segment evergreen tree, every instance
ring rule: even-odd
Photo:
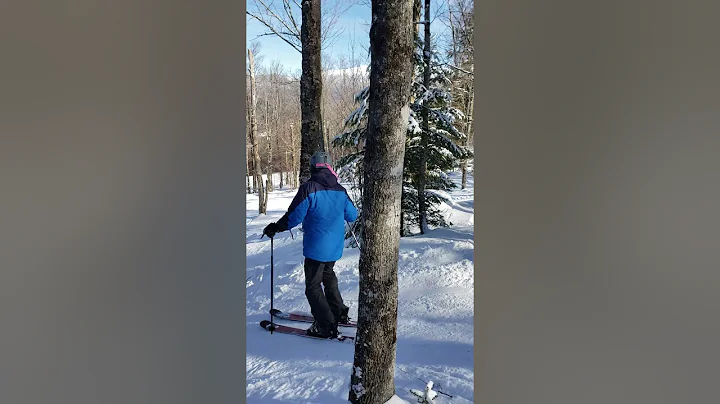
[[[422,109],[427,107],[429,111],[429,129],[427,134],[427,167],[425,196],[427,205],[427,225],[435,227],[445,227],[449,225],[441,214],[440,205],[445,198],[432,190],[446,191],[457,187],[448,177],[447,172],[457,168],[462,160],[472,158],[472,152],[462,145],[467,136],[456,126],[464,120],[463,112],[452,106],[451,88],[452,70],[439,60],[437,53],[432,52],[431,77],[430,88],[426,89],[423,84],[424,66],[422,59],[422,39],[416,39],[414,58],[415,69],[412,89],[413,93],[409,103],[411,111],[406,134],[402,200],[401,236],[410,235],[410,230],[419,226],[418,195],[416,185],[419,172],[422,126]],[[363,169],[364,145],[367,127],[369,88],[364,88],[355,96],[356,110],[351,113],[344,123],[344,131],[334,138],[334,146],[355,150],[337,161],[338,173],[343,180],[352,183],[351,189],[362,192],[361,178]],[[360,238],[363,230],[356,226],[355,232]]]

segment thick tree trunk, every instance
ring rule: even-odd
[[[394,380],[397,334],[397,297],[398,293],[397,270],[400,239],[398,229],[400,224],[401,198],[406,131],[410,111],[408,101],[411,92],[413,39],[412,0],[402,0],[391,2],[384,0],[372,0],[373,21],[370,32],[371,68],[368,130],[365,148],[365,166],[372,166],[372,170],[364,170],[364,188],[362,202],[363,240],[359,268],[360,273],[358,327],[349,399],[352,403],[383,404],[395,394]]]
[[[300,166],[300,183],[304,182],[310,177],[309,160],[316,151],[324,151],[321,105],[322,95],[321,36],[321,17],[320,0],[302,0],[302,9],[301,41],[302,45],[302,73],[300,83],[300,95],[302,123],[301,127]]]
[[[259,214],[266,214],[267,208],[266,194],[264,191],[264,186],[262,178],[262,171],[260,165],[258,138],[256,116],[256,83],[254,69],[254,56],[251,50],[248,49],[250,77],[250,129],[249,136],[252,147],[252,151],[254,178],[253,185],[258,192],[259,202]]]
[[[425,234],[427,227],[427,217],[426,219],[427,210],[425,194],[427,163],[427,152],[429,124],[429,113],[427,107],[423,107],[422,115],[421,153],[417,187],[418,191],[419,224],[421,234]],[[423,60],[425,65],[423,81],[426,91],[430,86],[430,42],[431,38],[430,33],[430,0],[425,0],[424,19],[424,41]]]

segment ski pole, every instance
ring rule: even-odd
[[[274,237],[270,237],[271,241],[271,291],[270,295],[271,299],[271,320],[270,331],[272,336],[274,329],[274,302],[273,298],[274,284]]]
[[[269,328],[271,334],[273,334],[274,328],[275,330],[274,323],[274,304],[273,300],[274,280],[274,236],[268,236],[271,240],[271,291],[270,295],[271,299],[271,322]],[[260,239],[261,239],[267,234],[263,233]]]
[[[348,223],[348,225],[350,228],[351,233],[353,236],[355,240],[359,250],[362,252],[361,249],[360,244],[353,230],[353,226]]]

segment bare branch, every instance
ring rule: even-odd
[[[295,29],[295,32],[297,32],[299,38],[299,34],[301,30],[296,21],[293,14],[289,0],[283,0],[283,5],[286,13],[289,17],[291,23]],[[296,1],[295,4],[297,4],[299,8],[300,6]]]
[[[271,25],[262,19],[247,11],[246,12],[247,14],[271,30],[273,34],[287,43],[297,51],[301,53],[301,48],[292,42],[285,38],[285,36],[277,30]]]
[[[293,32],[293,29],[286,20],[282,18],[272,9],[261,0],[253,0],[259,3],[264,7],[266,11],[271,17],[275,19],[287,29],[288,31]],[[295,23],[295,29],[294,33],[296,37],[300,40],[300,31]],[[286,9],[287,16],[292,20],[292,13],[290,9]]]
[[[453,65],[454,64],[446,63],[441,64],[444,65],[456,70],[472,76],[474,76],[474,74],[473,73],[458,67]]]
[[[301,52],[300,37],[301,30],[296,13],[301,12],[302,6],[298,0],[282,0],[280,5],[274,4],[275,0],[251,0],[256,9],[252,13],[248,11],[246,13],[269,29],[276,35],[292,46],[296,51]],[[344,29],[337,24],[342,14],[354,5],[354,1],[338,0],[328,10],[323,12],[321,18],[321,48],[325,49],[332,45],[343,33]]]

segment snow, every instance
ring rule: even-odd
[[[428,382],[433,381],[435,391],[450,394],[453,398],[439,394],[433,402],[473,403],[474,364],[473,359],[473,307],[474,303],[473,232],[473,177],[469,171],[467,180],[468,188],[441,192],[448,199],[440,208],[453,224],[451,228],[433,229],[426,234],[401,239],[398,274],[399,291],[396,369],[395,373],[396,395],[386,404],[397,404],[418,402],[410,390],[424,391]],[[275,174],[275,190],[269,194],[268,215],[257,215],[257,195],[247,195],[247,345],[247,399],[253,403],[313,403],[317,404],[347,402],[351,375],[353,370],[354,344],[319,341],[276,333],[272,335],[257,325],[262,320],[269,319],[270,299],[270,241],[266,238],[260,239],[263,227],[282,216],[296,192],[288,187],[279,190],[279,174]],[[276,235],[274,243],[274,306],[280,310],[310,312],[304,293],[302,244],[303,232],[294,229],[294,240],[287,231]],[[335,267],[340,290],[353,318],[357,318],[358,302],[358,249],[347,248]],[[279,324],[307,328],[311,324],[277,320]],[[459,186],[461,175],[459,171],[449,173],[449,177]],[[354,335],[356,330],[347,327],[343,333]]]
[[[367,78],[369,76],[368,71],[368,65],[362,65],[353,67],[346,68],[325,70],[324,72],[329,76],[338,76],[342,77],[347,76],[356,76],[354,75],[365,77]]]
[[[402,399],[396,395],[395,394],[392,398],[383,404],[411,404],[407,401]]]

